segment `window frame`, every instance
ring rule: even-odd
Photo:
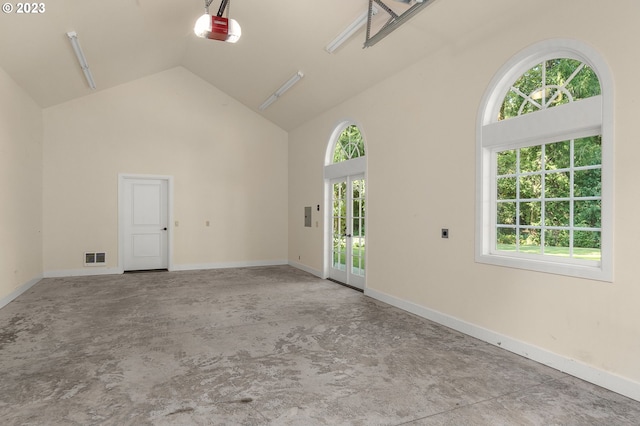
[[[341,122],[335,126],[325,153],[324,164],[324,178],[329,179],[362,173],[366,170],[367,154],[366,136],[360,124],[351,120]],[[341,135],[346,129],[352,125],[358,127],[364,141],[364,155],[335,163],[333,161],[333,155],[337,144]]]
[[[477,122],[476,177],[476,262],[521,269],[606,281],[613,281],[613,120],[613,85],[608,65],[595,50],[577,40],[553,39],[534,44],[514,56],[504,64],[491,81],[481,101]],[[505,150],[533,146],[594,135],[600,133],[602,140],[602,161],[601,260],[597,262],[566,258],[549,255],[533,255],[518,253],[505,253],[494,250],[496,226],[496,152]],[[579,60],[589,66],[596,74],[600,82],[601,95],[500,121],[497,120],[499,109],[513,82],[535,65],[552,58],[567,58]]]

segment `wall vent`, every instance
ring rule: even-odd
[[[102,266],[106,264],[106,252],[84,252],[84,266]]]

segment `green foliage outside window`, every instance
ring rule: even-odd
[[[352,181],[352,187],[348,189],[346,181],[333,184],[333,191],[332,212],[333,222],[332,226],[333,232],[333,265],[339,269],[346,270],[346,259],[347,241],[345,237],[347,230],[347,191],[351,189],[351,211],[352,221],[351,226],[353,267],[360,275],[364,269],[366,201],[365,196],[365,182],[363,178]],[[333,164],[354,159],[365,155],[364,141],[359,128],[354,125],[350,125],[342,131],[336,143],[332,158]]]
[[[573,252],[573,257],[600,260],[602,174],[601,165],[602,158],[601,139],[600,134],[584,138],[506,150],[497,153],[496,192],[497,196],[496,215],[496,236],[498,249],[551,255],[568,256]],[[499,112],[498,120],[503,120],[599,95],[601,90],[597,75],[588,65],[577,60],[566,58],[557,58],[545,61],[529,69],[514,82],[504,99]]]
[[[549,108],[598,95],[601,93],[600,83],[596,74],[590,67],[577,60],[565,58],[556,58],[544,62],[533,67],[526,72],[513,84],[511,89],[506,95],[500,110],[498,119],[503,120],[543,109]]]
[[[592,136],[585,138],[499,152],[497,156],[497,243],[499,248],[506,249],[520,247],[521,251],[540,254],[543,246],[546,254],[566,255],[570,246],[574,248],[574,256],[579,257],[583,248],[597,253],[600,249],[601,207],[601,136]],[[547,248],[563,248],[567,250],[551,250]]]
[[[333,162],[336,163],[360,157],[365,155],[364,142],[359,128],[354,125],[350,125],[341,133],[336,143],[333,158]]]

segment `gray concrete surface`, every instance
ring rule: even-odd
[[[43,280],[0,311],[0,425],[529,425],[636,425],[640,423],[640,403],[621,396],[376,301],[350,289],[317,278],[288,266],[169,273],[163,272]]]

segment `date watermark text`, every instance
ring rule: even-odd
[[[11,3],[7,2],[7,3],[2,4],[2,11],[6,14],[14,13],[21,14],[41,14],[46,12],[46,4],[41,2],[42,3]]]

